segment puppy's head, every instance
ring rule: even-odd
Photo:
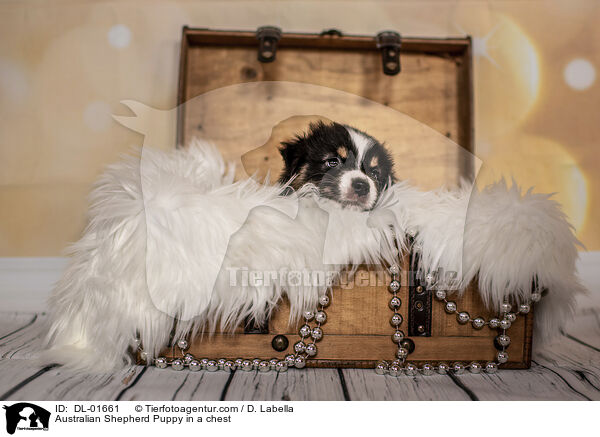
[[[393,163],[390,155],[380,142],[358,129],[337,123],[327,124],[320,122],[311,124],[308,132],[297,136],[290,141],[282,142],[280,151],[284,161],[284,170],[280,178],[280,183],[285,183],[294,178],[290,185],[296,190],[305,184],[312,183],[318,187],[321,196],[334,200],[345,206],[365,210],[373,208],[380,194],[394,178],[393,171]]]

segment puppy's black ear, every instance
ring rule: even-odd
[[[303,155],[302,151],[305,150],[304,143],[306,137],[298,135],[293,140],[282,142],[279,150],[284,162],[284,169],[279,179],[279,183],[286,183],[298,172],[302,163]]]

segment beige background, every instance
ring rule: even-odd
[[[368,34],[391,28],[412,36],[457,36],[467,34],[474,36],[476,104],[476,154],[484,163],[480,178],[486,182],[501,175],[512,176],[525,186],[535,185],[535,191],[556,192],[588,250],[600,250],[600,182],[599,169],[600,99],[600,2],[594,0],[498,1],[382,1],[378,2],[338,1],[210,1],[132,2],[68,1],[41,2],[24,0],[0,2],[0,256],[59,256],[66,244],[76,240],[85,224],[86,194],[103,167],[131,148],[142,144],[142,136],[113,121],[110,114],[132,115],[119,101],[131,99],[159,109],[171,109],[175,106],[181,26],[252,30],[263,24],[275,24],[288,31],[315,31],[335,27],[347,33]]]

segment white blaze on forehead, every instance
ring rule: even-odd
[[[372,140],[363,134],[350,127],[346,127],[346,128],[350,135],[351,140],[355,146],[357,150],[356,165],[359,170],[365,155],[368,150],[372,145]]]
[[[339,183],[340,199],[342,201],[347,201],[351,199],[347,198],[353,193],[352,182],[356,179],[360,179],[369,183],[369,193],[363,205],[364,209],[369,209],[373,207],[377,199],[377,188],[373,180],[362,172],[358,170],[351,170],[343,173]]]

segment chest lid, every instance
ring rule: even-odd
[[[214,142],[227,159],[238,163],[236,178],[252,175],[264,176],[269,172],[274,180],[283,166],[277,150],[280,142],[306,130],[310,121],[323,118],[355,126],[385,143],[394,157],[396,176],[424,189],[455,185],[463,178],[471,179],[474,173],[471,39],[467,38],[438,39],[432,38],[401,38],[392,31],[378,36],[350,36],[331,31],[320,34],[285,33],[275,28],[262,29],[257,32],[196,29],[184,27],[182,38],[178,101],[178,145],[187,145],[194,136]]]

